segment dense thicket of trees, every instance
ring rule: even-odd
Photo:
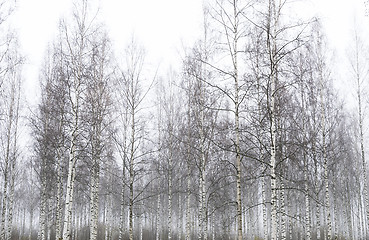
[[[14,7],[11,1],[0,2],[0,28],[3,33],[0,38],[0,136],[1,146],[0,239],[92,239],[158,239],[368,239],[369,213],[365,108],[368,102],[366,90],[369,73],[367,48],[358,31],[354,31],[351,50],[344,67],[348,69],[348,86],[356,96],[355,111],[348,108],[333,86],[336,78],[332,57],[319,18],[297,19],[291,14],[295,1],[207,0],[204,4],[203,32],[194,46],[188,46],[180,68],[166,66],[153,70],[146,60],[146,52],[134,36],[123,52],[114,52],[107,30],[88,0],[76,0],[70,17],[60,20],[58,37],[49,45],[40,74],[41,97],[38,105],[23,117],[25,110],[22,93],[22,70],[23,58],[19,52],[16,37],[5,25]],[[22,138],[30,138],[31,146],[23,149],[20,143]],[[26,136],[25,126],[31,134]]]

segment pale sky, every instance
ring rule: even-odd
[[[202,0],[100,0],[101,16],[107,26],[114,45],[117,50],[123,50],[130,37],[133,33],[145,47],[149,56],[150,61],[154,64],[166,65],[180,60],[179,54],[184,46],[189,46],[200,34],[202,15]],[[27,58],[27,65],[25,69],[26,89],[30,96],[34,96],[31,92],[35,92],[38,86],[38,80],[39,68],[45,53],[48,43],[52,42],[57,32],[58,20],[72,9],[72,0],[17,0],[18,8],[12,20],[13,25],[17,30],[23,52]],[[322,19],[332,48],[337,49],[338,55],[342,54],[350,38],[350,31],[356,18],[362,28],[369,30],[369,17],[365,17],[364,0],[308,0],[303,2],[303,7],[295,11],[295,15],[303,15],[315,11]]]
[[[179,52],[183,51],[183,46],[188,46],[196,39],[201,29],[202,9],[202,0],[126,0],[122,1],[114,0],[100,0],[100,17],[106,25],[114,46],[118,52],[123,50],[133,34],[146,49],[148,62],[158,66],[179,61]],[[17,5],[17,10],[12,19],[12,24],[17,30],[23,52],[27,58],[27,63],[25,69],[26,86],[28,98],[33,98],[31,92],[37,92],[39,70],[48,45],[56,36],[58,29],[58,23],[61,17],[68,15],[72,8],[72,0],[18,0]],[[27,99],[32,103],[32,99]]]

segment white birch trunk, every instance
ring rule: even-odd
[[[63,226],[63,240],[69,240],[71,236],[72,213],[73,201],[73,194],[76,166],[75,167],[76,162],[75,147],[73,139],[76,137],[72,137],[72,145],[70,153],[68,171],[67,185],[65,201],[64,221]]]
[[[293,227],[292,218],[289,218],[289,239],[292,240],[293,238]],[[292,208],[290,208],[290,215],[292,215]],[[267,239],[266,237],[265,239]]]
[[[98,197],[99,191],[99,186],[98,188],[99,180],[99,174],[97,169],[94,169],[98,166],[94,166],[92,170],[91,182],[90,199],[90,240],[95,240],[97,239],[98,219],[98,203],[99,195]],[[94,164],[98,164],[95,159]]]
[[[233,42],[233,66],[234,74],[233,72],[234,84],[234,101],[235,113],[234,111],[235,117],[235,135],[236,165],[236,186],[237,218],[237,225],[238,227],[237,232],[237,236],[238,240],[243,240],[242,219],[242,211],[241,188],[241,163],[240,146],[239,111],[239,87],[238,64],[238,38],[239,37],[235,36]],[[233,32],[236,36],[238,33],[238,11],[236,1],[233,1],[233,13],[235,19]]]
[[[324,173],[325,194],[325,207],[327,214],[327,233],[326,238],[327,240],[331,240],[332,236],[332,224],[331,217],[330,200],[328,172],[328,162],[326,148],[326,141],[325,116],[325,108],[324,93],[324,89],[325,89],[322,76],[320,76],[321,78],[321,99],[322,117],[321,122],[322,120],[322,139],[323,153]]]
[[[138,223],[139,221],[139,227],[140,235],[139,239],[142,240],[143,240],[143,223],[142,218],[143,214],[140,215],[138,221],[139,219]]]
[[[108,205],[107,207],[108,203],[108,196],[105,196],[104,211],[104,222],[103,220],[104,224],[104,240],[108,240]]]
[[[169,169],[168,174],[168,196],[168,240],[171,240],[172,238],[172,149],[170,149],[170,153],[168,165]],[[171,135],[173,134],[171,133],[170,133]],[[169,143],[172,144],[171,142]],[[171,137],[170,140],[171,141]]]
[[[119,240],[123,240],[123,235],[126,229],[125,228],[125,210],[124,206],[125,196],[124,192],[125,188],[125,164],[123,164],[123,175],[122,184],[121,195],[120,212],[120,218],[119,235]],[[125,161],[125,160],[126,159],[122,160]]]
[[[41,185],[41,198],[40,209],[40,213],[39,222],[40,228],[38,236],[38,240],[45,240],[46,234],[46,180],[44,176]]]
[[[275,170],[276,166],[276,131],[277,133],[276,126],[276,115],[275,110],[276,112],[275,100],[276,80],[274,76],[271,77],[273,77],[272,82],[271,93],[272,91],[271,102],[271,136],[272,140],[271,145],[271,159],[270,163],[271,169],[271,238],[272,240],[276,240],[277,238],[277,183]]]
[[[29,234],[28,239],[31,240],[32,240],[33,223],[33,216],[34,212],[33,207],[30,212],[30,221],[29,226],[30,224],[29,230]]]
[[[182,233],[183,219],[182,215],[183,217],[182,210],[182,200],[181,195],[179,192],[178,201],[178,224],[177,228],[178,232],[178,239],[181,240],[182,240]]]
[[[92,148],[93,154],[93,165],[91,171],[91,176],[90,203],[90,240],[96,240],[97,238],[98,228],[98,224],[99,202],[99,194],[100,176],[100,172],[99,168],[100,168],[99,140],[98,136],[95,136],[93,142],[94,142]],[[99,134],[98,131],[95,131],[96,134]],[[94,128],[97,126],[93,127]]]
[[[270,170],[271,182],[271,239],[276,240],[278,236],[277,235],[277,190],[276,161],[276,148],[277,140],[276,136],[277,132],[276,105],[276,87],[278,79],[277,74],[277,42],[276,38],[277,34],[277,30],[279,23],[279,6],[276,6],[275,0],[269,0],[269,12],[270,20],[269,18],[270,25],[269,34],[268,38],[270,38],[268,45],[270,53],[270,71],[271,85],[270,102],[271,132],[271,157],[270,164],[271,172]]]
[[[127,133],[128,121],[127,110],[125,113],[124,121],[125,121],[124,125],[123,142],[123,150],[122,177],[123,175],[122,181],[121,198],[120,211],[121,209],[120,216],[120,223],[119,236],[119,240],[123,240],[123,236],[127,229],[126,230],[125,215],[125,204],[124,206],[125,198],[125,189],[126,173],[127,153]]]
[[[25,234],[25,229],[26,213],[26,208],[24,208],[23,211],[22,224],[22,228],[20,236],[19,234],[19,239],[26,239]]]
[[[352,210],[352,202],[350,194],[350,189],[348,185],[348,182],[346,182],[347,198],[347,205],[346,212],[347,212],[346,216],[348,224],[348,235],[349,239],[353,239],[353,227]]]
[[[362,91],[361,82],[362,80],[360,74],[359,57],[358,40],[356,35],[356,39],[355,46],[356,44],[355,54],[355,62],[354,71],[356,74],[357,93],[358,105],[359,128],[360,144],[360,151],[362,164],[363,174],[363,193],[365,201],[365,202],[367,229],[369,229],[369,199],[367,185],[367,170],[365,156],[364,140],[363,127],[362,105],[361,92]]]
[[[14,103],[14,98],[15,98],[13,90],[12,90],[10,103],[9,110],[7,118],[6,141],[6,149],[4,159],[4,165],[3,169],[4,177],[3,181],[2,202],[1,222],[1,226],[0,239],[6,239],[6,217],[8,198],[8,191],[9,185],[8,187],[10,173],[9,173],[11,153],[11,137],[13,126],[13,121],[14,111],[13,107]]]
[[[202,169],[201,167],[200,167],[200,175],[199,192],[200,203],[198,210],[198,226],[197,239],[200,240],[202,239],[202,219],[203,204],[203,200],[202,196],[203,196],[202,192],[203,188]],[[202,163],[202,161],[201,160],[200,166],[201,166]]]
[[[14,173],[12,173],[10,187],[10,193],[8,207],[8,211],[7,232],[7,238],[5,239],[9,240],[11,239],[13,223],[13,219],[14,201],[14,180],[15,182],[14,177],[15,179]],[[15,159],[11,160],[13,161],[12,166],[13,164],[12,170],[14,170]]]
[[[134,204],[133,200],[134,188],[134,164],[135,138],[135,115],[134,110],[135,112],[135,106],[132,106],[132,110],[131,135],[131,145],[130,154],[129,173],[130,180],[129,185],[130,190],[129,209],[129,240],[133,240],[133,210]]]
[[[321,207],[319,202],[317,205],[316,213],[317,229],[317,240],[320,240],[321,238],[321,226],[320,213],[320,209]],[[317,199],[319,199],[318,197]]]
[[[18,128],[19,116],[20,94],[20,84],[17,88],[14,84],[12,91],[12,95],[16,98],[15,103],[16,105],[14,115],[14,130],[12,155],[10,165],[10,191],[8,211],[8,229],[7,240],[11,239],[13,223],[14,198],[15,185],[16,171],[15,172],[18,150]]]
[[[62,237],[61,233],[62,221],[62,207],[61,203],[62,189],[61,167],[60,165],[62,160],[61,158],[60,151],[61,150],[57,150],[58,154],[57,161],[57,184],[56,203],[56,219],[55,234],[56,240],[58,240]]]
[[[266,181],[265,177],[266,176],[262,177],[262,195],[263,209],[262,207],[263,215],[263,227],[264,239],[266,240],[268,239],[268,235],[267,218],[267,211],[266,194]]]
[[[334,217],[333,215],[334,228],[332,230],[334,229],[334,233],[332,233],[332,235],[334,234],[334,239],[338,239],[338,215],[337,206],[337,202],[336,198],[337,199],[334,193],[333,194],[333,211]]]
[[[187,199],[186,210],[186,240],[190,240],[191,220],[190,207],[190,199],[191,195],[190,190],[190,185],[191,181],[190,176],[190,169],[188,166],[187,183],[187,196],[186,201]]]
[[[215,208],[213,209],[212,222],[212,240],[215,240],[216,224],[215,221],[216,221],[215,218]]]
[[[281,240],[286,240],[287,236],[286,221],[286,213],[285,204],[285,186],[282,178],[281,180],[281,185],[280,183],[281,188],[280,193],[281,198],[280,201],[281,207],[280,205],[281,213],[281,231],[280,229],[281,235]]]
[[[161,203],[160,198],[160,194],[158,194],[157,205],[156,221],[156,240],[160,240],[160,205]]]
[[[305,171],[304,175],[305,181],[305,223],[306,235],[306,239],[309,240],[311,239],[311,226],[310,211],[310,207],[309,196],[308,192],[309,192],[308,186],[307,171],[307,164],[305,161]],[[304,153],[304,158],[306,158],[305,154]],[[306,159],[305,160],[306,162]]]

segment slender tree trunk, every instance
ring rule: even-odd
[[[139,221],[139,237],[140,235],[139,239],[142,240],[143,240],[143,225],[142,220],[142,216],[143,215],[139,216],[138,223]]]
[[[202,234],[203,234],[202,230],[203,218],[203,192],[202,194],[203,188],[203,180],[202,167],[200,167],[200,179],[199,188],[199,193],[200,203],[198,211],[198,226],[197,239],[200,240],[202,239]],[[200,166],[202,165],[202,160],[200,163]]]
[[[241,162],[240,143],[240,139],[239,106],[240,108],[239,93],[240,89],[239,88],[238,63],[238,37],[239,36],[235,36],[233,42],[233,53],[232,51],[233,59],[233,66],[234,74],[233,72],[234,84],[234,101],[235,113],[234,111],[235,119],[235,140],[236,162],[236,192],[237,198],[236,196],[237,208],[237,225],[238,227],[237,232],[237,236],[238,240],[243,240],[242,219],[242,211],[241,188]],[[238,17],[237,1],[235,0],[233,2],[233,12],[235,19],[233,33],[236,35],[238,34],[238,20],[237,15]]]
[[[15,102],[15,97],[14,88],[12,88],[11,95],[11,99],[7,118],[6,141],[6,149],[4,159],[3,173],[4,173],[2,197],[2,203],[1,222],[1,226],[0,239],[6,239],[6,215],[7,211],[8,195],[9,195],[8,191],[9,185],[8,187],[10,173],[9,173],[11,153],[11,136],[13,127],[13,123],[14,109],[13,107]]]
[[[361,192],[363,191],[360,191],[359,196],[360,202],[359,207],[359,211],[358,215],[360,216],[360,221],[359,219],[360,224],[359,225],[359,230],[361,231],[359,231],[361,235],[361,238],[359,239],[364,239],[366,234],[365,228],[365,224],[364,221],[365,223],[364,210],[365,212],[364,208],[363,197]]]
[[[105,232],[106,232],[105,237],[106,240],[111,240],[112,238],[111,232],[112,222],[112,197],[109,193],[107,196],[106,203],[106,215]],[[108,191],[111,191],[109,188]]]
[[[134,194],[134,164],[135,138],[135,115],[134,110],[135,112],[135,106],[132,106],[132,113],[131,132],[131,142],[129,170],[130,179],[129,186],[130,191],[129,208],[129,240],[133,240],[133,212],[134,198],[133,200]]]
[[[281,213],[281,240],[286,240],[287,236],[286,222],[286,218],[285,199],[285,186],[282,178],[281,181],[281,185],[280,183],[281,188],[280,193],[281,198],[280,201],[281,207],[280,205]]]
[[[80,67],[79,65],[79,71],[77,75],[77,79],[75,79],[73,84],[75,91],[73,105],[72,109],[73,117],[73,127],[71,133],[71,138],[69,154],[68,174],[67,181],[66,193],[65,202],[64,219],[63,228],[63,240],[69,240],[71,236],[72,213],[73,205],[74,191],[74,187],[76,167],[77,157],[76,152],[77,138],[79,130],[79,113],[80,109],[79,103],[81,95],[80,89],[81,85],[81,79],[78,77],[82,76]],[[81,64],[81,58],[80,61]]]
[[[26,213],[26,208],[23,208],[23,216],[21,220],[22,222],[22,227],[21,234],[19,236],[20,239],[26,239],[25,236],[25,229]]]
[[[290,216],[289,221],[289,240],[292,240],[293,238],[293,226],[292,219]],[[291,206],[289,213],[290,212],[291,217],[292,215],[292,208]],[[266,237],[265,239],[267,239]]]
[[[124,127],[125,129],[123,135],[123,159],[122,166],[123,164],[122,171],[122,181],[121,198],[120,211],[121,209],[120,216],[120,221],[119,236],[119,240],[123,240],[123,236],[126,231],[125,214],[125,185],[126,177],[127,149],[127,133],[128,119],[127,112],[125,112],[125,116],[124,120],[125,122]]]
[[[273,77],[272,82],[271,93],[272,91],[271,102],[271,136],[272,140],[271,149],[271,160],[270,164],[271,168],[271,193],[272,191],[271,198],[271,239],[274,240],[277,238],[277,185],[275,169],[276,167],[276,135],[277,131],[276,126],[276,115],[275,110],[276,112],[275,99],[276,81],[275,77]]]
[[[30,224],[29,230],[29,234],[28,239],[31,240],[32,240],[33,223],[33,218],[34,210],[33,207],[30,212],[30,221],[29,226]]]
[[[63,226],[63,240],[69,240],[71,236],[71,229],[72,217],[73,195],[76,166],[75,165],[76,162],[75,147],[74,143],[72,143],[72,148],[71,148],[68,171],[67,185],[65,201],[64,223]]]
[[[108,222],[109,208],[108,204],[109,200],[109,196],[107,196],[109,195],[105,196],[104,209],[104,231],[105,229],[104,234],[104,240],[108,240],[109,239],[108,237],[109,231],[108,233],[108,228],[109,220]]]
[[[181,240],[182,240],[182,231],[183,221],[182,204],[182,200],[181,193],[179,193],[178,198],[178,227],[177,225],[178,232],[178,239]]]
[[[215,212],[215,208],[213,209],[212,218],[212,240],[215,240],[216,232],[216,227]]]
[[[40,228],[38,236],[38,240],[45,240],[46,234],[46,200],[47,202],[46,195],[46,177],[42,177],[41,190],[41,196],[40,211],[40,215],[39,222]]]
[[[90,240],[97,240],[98,229],[99,201],[100,177],[100,168],[101,142],[100,137],[101,131],[100,123],[96,123],[96,125],[92,126],[92,141],[91,145],[92,159],[92,163],[90,179],[91,179],[90,194],[90,233]],[[100,116],[96,117],[99,118]]]
[[[186,240],[190,240],[191,220],[190,207],[190,196],[191,198],[190,185],[191,181],[190,176],[190,169],[188,166],[187,183],[187,194],[186,201],[187,199],[186,210]]]
[[[332,236],[332,224],[331,217],[330,200],[328,172],[328,161],[326,149],[326,138],[325,117],[325,109],[324,92],[323,94],[324,89],[324,85],[322,77],[321,76],[322,86],[321,92],[322,112],[322,140],[323,152],[324,172],[325,193],[325,206],[327,213],[327,234],[326,238],[327,240],[331,240]]]
[[[96,240],[97,238],[98,223],[99,203],[99,181],[99,161],[96,157],[93,161],[95,163],[93,163],[91,179],[90,201],[90,240]]]
[[[276,167],[277,127],[277,113],[276,115],[277,108],[276,103],[277,93],[276,87],[278,79],[277,72],[278,71],[277,64],[277,30],[279,23],[279,11],[274,0],[269,0],[269,13],[270,19],[269,19],[271,28],[269,31],[268,41],[268,45],[270,53],[270,77],[271,82],[270,103],[270,111],[271,125],[270,129],[271,139],[271,154],[270,167],[271,171],[270,175],[271,179],[271,239],[276,240],[278,236],[277,235],[277,184]]]
[[[125,164],[123,164],[123,175],[122,184],[121,195],[120,212],[120,217],[119,234],[119,240],[123,240],[123,235],[126,229],[125,228],[125,205],[124,207],[125,196],[124,192],[125,188]],[[125,160],[126,159],[122,160],[125,161]]]
[[[168,162],[168,202],[168,240],[171,240],[172,238],[172,150],[173,152],[172,146],[170,146],[170,150]],[[170,145],[172,145],[172,140],[170,136]],[[171,135],[172,135],[172,133],[168,133]]]
[[[310,205],[309,196],[308,192],[309,192],[308,186],[307,171],[307,165],[305,162],[305,169],[304,173],[305,183],[305,223],[306,235],[306,239],[309,240],[311,239],[311,227],[310,210]],[[305,159],[306,157],[304,153]]]
[[[161,203],[160,198],[160,194],[158,194],[157,202],[157,206],[156,221],[156,240],[160,240],[160,203],[161,205],[160,201]]]
[[[350,193],[350,189],[348,185],[348,182],[346,182],[346,189],[347,197],[346,202],[347,200],[346,210],[347,214],[346,214],[348,226],[348,233],[349,239],[353,239],[353,229],[352,212],[352,205],[350,204],[353,204],[351,198]]]
[[[57,149],[57,163],[56,167],[57,177],[57,184],[56,203],[56,219],[55,234],[56,240],[58,240],[62,237],[61,233],[62,221],[62,207],[61,202],[62,190],[62,186],[61,167],[61,163],[62,159],[61,156],[60,151],[61,150]]]
[[[14,171],[13,173],[15,166],[15,159],[12,159],[12,171],[10,172],[13,172],[11,178],[10,188],[10,192],[8,210],[8,220],[7,222],[8,226],[7,233],[7,238],[5,239],[9,240],[11,239],[13,223],[13,219],[14,201],[14,185],[15,180]]]
[[[266,180],[264,175],[262,178],[262,195],[263,209],[262,207],[263,215],[263,227],[264,239],[266,240],[268,239],[268,235],[267,218],[267,211],[266,194]]]
[[[363,182],[364,188],[363,186],[364,192],[363,191],[365,202],[366,215],[367,229],[369,229],[369,199],[367,185],[367,170],[365,156],[364,140],[363,127],[362,105],[361,93],[362,89],[361,85],[361,81],[359,61],[359,51],[357,44],[358,39],[357,41],[356,39],[356,53],[355,60],[356,66],[355,64],[356,80],[357,87],[358,109],[359,125],[360,147],[360,151],[362,164],[363,174]],[[365,233],[367,232],[366,230]]]
[[[334,223],[334,239],[338,239],[338,225],[339,225],[338,221],[338,217],[337,202],[337,195],[336,197],[334,193],[333,194],[333,205],[334,219],[333,217]]]

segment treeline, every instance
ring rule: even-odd
[[[0,66],[1,80],[1,212],[0,239],[82,239],[158,239],[364,239],[368,238],[369,206],[365,153],[365,109],[367,102],[365,89],[368,72],[366,48],[358,32],[354,32],[347,67],[351,75],[347,85],[355,94],[355,110],[348,110],[333,84],[336,77],[332,60],[332,51],[328,46],[320,20],[315,18],[299,19],[292,15],[293,5],[303,3],[283,1],[208,0],[204,4],[203,33],[193,46],[187,48],[180,68],[167,67],[167,72],[152,70],[146,60],[144,48],[133,37],[123,53],[114,51],[107,29],[98,19],[88,0],[77,0],[70,18],[60,20],[58,36],[49,46],[40,75],[41,96],[39,103],[26,118],[21,117],[25,107],[22,85],[23,58],[19,52],[14,34],[2,35]],[[21,149],[21,136],[26,126],[30,129],[31,147]],[[1,28],[13,6],[3,4]]]

